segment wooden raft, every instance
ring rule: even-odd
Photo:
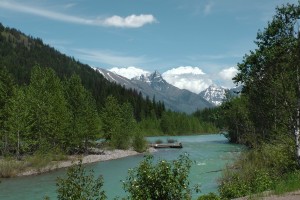
[[[162,143],[160,144],[149,144],[150,147],[157,148],[183,148],[182,144],[180,143]]]

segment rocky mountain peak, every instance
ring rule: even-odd
[[[212,103],[217,106],[222,104],[222,103],[225,98],[225,96],[227,89],[224,88],[220,86],[215,85],[217,84],[211,84],[206,90],[202,91],[199,95],[203,97],[205,99],[211,103]]]
[[[164,80],[162,76],[158,71],[154,71],[153,73],[149,74],[143,74],[139,76],[132,79],[132,80],[141,81],[146,83],[154,89],[158,91],[162,91],[168,88],[169,86],[169,84]]]

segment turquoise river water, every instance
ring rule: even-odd
[[[190,176],[190,185],[201,184],[201,194],[192,194],[195,198],[202,194],[210,192],[217,192],[218,181],[217,181],[221,174],[221,170],[235,157],[237,153],[241,151],[243,147],[238,145],[229,144],[224,136],[217,134],[213,135],[181,136],[151,137],[148,138],[149,141],[154,141],[158,139],[165,141],[169,138],[174,139],[183,144],[183,149],[163,149],[159,150],[153,154],[156,159],[162,159],[173,160],[183,153],[188,153],[193,161],[195,161],[191,169]],[[48,196],[52,199],[56,199],[56,178],[59,176],[64,177],[66,173],[66,169],[61,169],[56,171],[34,176],[22,177],[6,179],[2,179],[0,185],[0,200],[42,200],[44,196]],[[128,169],[136,167],[143,158],[143,155],[137,155],[120,159],[101,162],[86,165],[86,168],[94,170],[96,176],[102,174],[104,178],[104,189],[109,199],[112,199],[117,196],[122,197],[126,196],[122,188],[122,180],[125,180],[127,175]]]

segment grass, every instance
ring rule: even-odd
[[[300,171],[297,171],[289,173],[276,182],[274,186],[274,193],[277,195],[281,195],[285,193],[295,191],[300,189]]]
[[[64,160],[68,157],[66,155],[59,151],[53,151],[47,154],[37,153],[33,155],[24,157],[22,160],[18,160],[13,157],[7,157],[0,159],[0,178],[5,178],[14,177],[18,175],[19,173],[24,172],[31,169],[39,171],[43,168],[50,165],[52,161],[57,161]]]
[[[23,171],[26,167],[25,163],[22,161],[18,161],[12,158],[5,158],[0,160],[0,177],[5,178],[13,177],[17,175],[19,172]]]

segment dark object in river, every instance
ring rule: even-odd
[[[155,148],[183,148],[182,143],[164,143],[160,144],[151,144],[148,146]]]

